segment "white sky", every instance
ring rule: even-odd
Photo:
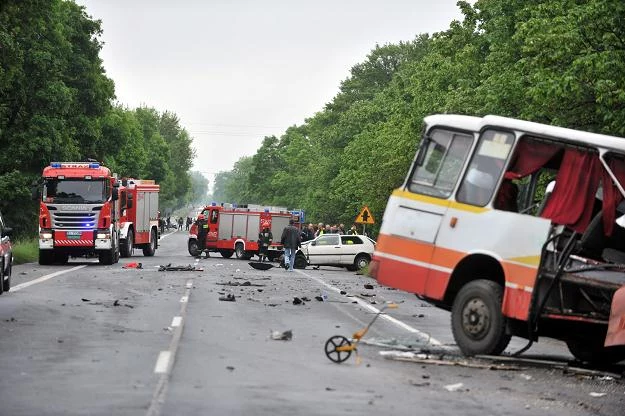
[[[193,138],[197,156],[193,167],[212,180],[214,173],[230,169],[241,156],[254,154],[265,136],[283,134],[287,127],[300,124],[323,108],[338,92],[340,82],[348,77],[350,68],[363,61],[376,44],[397,43],[401,40],[409,41],[419,34],[446,30],[453,19],[462,19],[455,0],[263,0],[75,0],[85,6],[89,15],[102,21],[104,47],[101,54],[107,74],[114,80],[118,102],[132,108],[143,105],[176,113]]]

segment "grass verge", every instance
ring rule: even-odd
[[[31,239],[22,239],[14,242],[13,248],[14,260],[14,264],[21,264],[31,262],[36,262],[38,259],[38,239],[33,238]]]

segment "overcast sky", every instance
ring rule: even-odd
[[[176,113],[193,138],[197,156],[193,167],[211,179],[215,172],[229,170],[241,156],[254,154],[265,136],[283,134],[287,127],[300,124],[323,108],[337,93],[341,81],[348,77],[350,68],[363,61],[374,46],[411,40],[421,33],[431,33],[447,29],[452,20],[462,18],[455,0],[313,0],[75,0],[85,6],[89,15],[102,21],[104,47],[101,54],[107,74],[114,80],[118,102],[132,108],[143,105]]]

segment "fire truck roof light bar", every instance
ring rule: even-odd
[[[52,162],[51,161],[50,166],[54,168],[85,168],[96,169],[100,168],[100,163],[98,162],[91,162],[87,163],[75,162],[64,163],[58,162]]]

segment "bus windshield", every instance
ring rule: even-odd
[[[43,201],[50,203],[66,203],[70,204],[77,203],[101,203],[107,201],[105,181],[101,180],[86,180],[78,179],[74,180],[70,179],[65,180],[49,179],[44,183],[43,192]]]

